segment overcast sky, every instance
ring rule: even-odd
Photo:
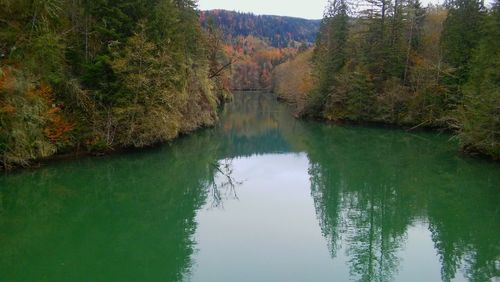
[[[221,9],[232,10],[243,12],[251,12],[255,14],[276,15],[298,17],[312,19],[321,19],[325,5],[326,7],[327,0],[199,0],[199,8],[202,10]],[[427,3],[431,2],[436,3],[440,0],[423,0],[422,3]]]

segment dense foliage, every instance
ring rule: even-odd
[[[310,20],[298,18],[266,15],[256,15],[248,13],[242,13],[231,11],[219,10],[201,11],[201,23],[206,24],[210,18],[213,18],[217,26],[219,26],[228,41],[235,39],[240,36],[246,37],[251,36],[265,39],[270,46],[277,48],[297,47],[304,43],[314,43],[320,24],[320,20]]]
[[[212,10],[200,12],[200,21],[204,27],[215,26],[220,30],[225,46],[226,55],[230,58],[232,72],[230,88],[234,90],[266,90],[271,89],[271,74],[275,67],[293,58],[299,51],[303,51],[313,44],[317,32],[321,21],[277,16],[263,16],[220,10]]]
[[[100,151],[132,146],[141,147],[172,139],[181,133],[214,123],[217,118],[216,108],[228,95],[224,71],[220,71],[227,61],[214,29],[202,30],[194,0],[127,0],[119,1],[103,0],[95,1],[45,0],[2,0],[0,4],[0,167],[26,164],[31,160],[71,151]]]
[[[300,53],[294,58],[278,66],[274,69],[272,77],[273,81],[273,90],[278,96],[280,100],[288,101],[293,113],[297,115],[303,113],[308,102],[304,94],[309,92],[313,89],[312,68],[312,61],[313,51],[311,47],[310,49]]]
[[[335,121],[376,122],[409,126],[413,129],[420,127],[438,127],[456,130],[465,151],[488,155],[496,159],[500,158],[500,90],[499,68],[500,58],[498,54],[500,22],[498,2],[489,10],[484,7],[481,1],[473,0],[448,1],[445,7],[436,6],[422,7],[418,0],[369,0],[355,9],[346,0],[334,0],[329,2],[318,36],[312,60],[314,88],[301,94],[307,103],[300,114],[307,116],[322,118]]]
[[[234,43],[228,43],[225,48],[227,56],[233,59],[232,70],[231,89],[238,90],[265,90],[271,88],[271,74],[275,67],[294,57],[299,50],[296,48],[277,48],[269,46],[263,39],[252,36],[242,37],[240,35]]]

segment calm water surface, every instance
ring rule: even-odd
[[[447,136],[434,133],[413,133],[397,130],[328,125],[294,120],[284,105],[279,105],[269,93],[240,93],[226,109],[218,126],[181,139],[160,148],[103,158],[88,158],[75,161],[54,163],[34,171],[24,171],[0,176],[0,281],[500,281],[500,165],[485,161],[462,158],[457,154],[457,144]]]

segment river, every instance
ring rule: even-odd
[[[498,163],[461,157],[457,152],[458,145],[446,134],[355,126],[341,126],[294,119],[285,106],[268,93],[236,93],[235,101],[224,109],[221,120],[215,128],[201,130],[164,146],[125,154],[52,163],[35,170],[24,170],[0,176],[0,281],[351,281],[499,281],[500,273],[500,167]]]

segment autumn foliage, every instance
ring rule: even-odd
[[[299,51],[303,51],[313,44],[319,27],[319,21],[277,16],[264,16],[242,13],[220,10],[200,11],[200,21],[203,26],[215,25],[221,30],[225,44],[224,50],[227,56],[232,59],[231,88],[235,90],[270,90],[272,86],[272,73],[275,67],[293,58]]]
[[[296,48],[277,48],[269,46],[264,40],[253,36],[239,37],[234,45],[227,44],[225,49],[228,56],[235,58],[232,68],[232,77],[231,88],[235,90],[267,90],[271,89],[271,74],[275,67],[294,57],[298,51]]]
[[[0,168],[29,165],[32,161],[62,153],[84,152],[89,153],[100,153],[126,147],[142,147],[164,142],[200,127],[213,125],[217,119],[217,107],[230,98],[228,73],[216,70],[227,63],[220,44],[214,44],[214,32],[203,30],[199,21],[195,0],[164,0],[82,1],[60,0],[55,1],[5,0],[0,3]]]
[[[310,49],[299,54],[293,59],[278,66],[273,73],[273,91],[277,94],[279,98],[284,100],[290,104],[295,114],[299,115],[301,113],[305,110],[307,96],[305,94],[310,92],[313,89],[314,83],[312,76],[312,58],[313,50]]]
[[[421,128],[439,128],[455,132],[465,153],[485,155],[494,159],[500,159],[499,73],[498,60],[500,5],[497,1],[490,10],[484,7],[483,2],[475,0],[451,1],[444,6],[433,6],[423,7],[417,0],[399,1],[371,0],[365,2],[364,9],[352,9],[351,2],[343,0],[329,1],[312,56],[312,70],[307,68],[303,58],[299,57],[275,70],[275,89],[281,97],[290,102],[299,115],[339,122],[394,124],[413,130]],[[309,77],[303,87],[298,82],[304,82],[303,76]],[[305,69],[304,73],[298,73],[296,68]]]
[[[40,86],[35,89],[28,90],[27,96],[35,98],[40,98],[43,102],[47,109],[46,113],[47,119],[47,123],[43,130],[46,137],[54,144],[59,142],[66,143],[70,142],[70,132],[75,128],[75,124],[70,122],[63,116],[62,107],[64,105],[56,105],[55,99],[54,97],[52,88],[43,82]]]

